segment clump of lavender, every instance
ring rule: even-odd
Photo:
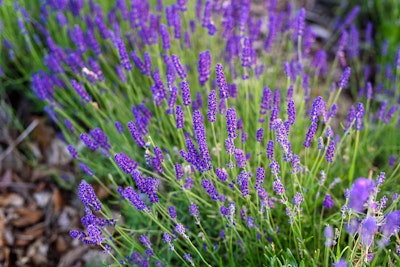
[[[388,188],[399,179],[398,166],[398,133],[397,73],[398,65],[377,66],[360,66],[359,55],[365,54],[362,35],[352,23],[359,9],[355,8],[338,27],[341,33],[333,55],[316,44],[316,33],[307,24],[308,14],[305,9],[296,10],[292,4],[280,8],[275,1],[267,1],[264,17],[253,17],[253,1],[197,1],[194,6],[183,0],[172,3],[117,0],[106,9],[92,1],[44,1],[39,4],[43,14],[40,20],[32,19],[32,27],[39,31],[47,47],[39,66],[46,66],[32,75],[32,91],[47,104],[46,110],[63,132],[70,154],[85,174],[83,178],[102,185],[111,198],[100,203],[90,183],[83,181],[78,185],[78,195],[86,209],[82,224],[86,231],[72,230],[71,236],[87,244],[99,246],[109,255],[107,262],[116,265],[161,266],[174,265],[213,266],[242,264],[247,266],[274,265],[278,258],[281,265],[336,266],[371,264],[386,266],[391,258],[398,265],[394,247],[399,245],[395,237],[400,225],[396,187]],[[35,39],[20,18],[27,12],[24,7],[16,5],[21,31],[29,49],[36,49],[30,42]],[[340,118],[343,91],[358,97],[345,119]],[[10,60],[18,60],[16,46],[8,40],[3,41]],[[58,33],[60,27],[68,32],[68,38]],[[382,170],[376,179],[372,179],[378,168]],[[343,75],[335,80],[338,67]],[[379,75],[371,80],[373,68]],[[326,62],[334,58],[331,70]],[[16,27],[3,27],[7,32]]]

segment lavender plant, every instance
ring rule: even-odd
[[[399,263],[400,244],[398,233],[400,222],[397,193],[399,144],[397,131],[398,117],[396,97],[398,61],[388,67],[393,73],[374,88],[368,75],[360,79],[359,42],[346,40],[348,35],[361,41],[352,22],[357,10],[353,11],[341,26],[343,33],[339,40],[331,69],[327,65],[327,51],[315,49],[316,38],[312,29],[306,25],[306,9],[296,10],[291,3],[279,10],[275,1],[265,1],[265,17],[257,18],[251,14],[251,1],[177,1],[173,3],[117,0],[115,4],[107,2],[54,0],[41,2],[42,17],[38,24],[48,49],[42,62],[46,67],[32,75],[32,91],[46,103],[49,115],[61,128],[72,157],[84,172],[77,193],[84,206],[83,229],[71,229],[71,236],[87,245],[101,247],[110,257],[103,265],[118,266],[237,266],[328,266],[395,265]],[[356,84],[364,87],[348,112],[342,104],[343,91],[357,90]],[[110,199],[99,201],[92,187],[92,183],[99,183],[110,195]],[[380,108],[375,108],[380,99],[385,99]],[[349,113],[344,119],[338,111]]]

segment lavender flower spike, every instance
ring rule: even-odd
[[[346,67],[338,84],[339,88],[346,88],[346,87],[348,83],[348,81],[350,77],[351,72],[351,68],[350,67]]]
[[[135,206],[139,211],[144,210],[146,207],[145,203],[143,201],[133,188],[129,186],[130,187],[125,188],[125,189],[123,192],[123,198],[125,198],[129,200],[131,204]]]
[[[94,174],[93,170],[88,167],[88,166],[83,163],[79,163],[79,166],[83,172],[84,171],[88,176],[92,177]]]
[[[236,129],[237,125],[236,118],[236,112],[234,108],[229,108],[226,112],[226,119],[228,136],[229,138],[234,139],[237,137]]]
[[[317,123],[313,122],[312,122],[308,131],[306,135],[306,137],[304,143],[303,142],[304,147],[310,147],[311,145],[312,139],[313,139],[317,129]]]
[[[333,162],[333,159],[335,151],[335,142],[332,138],[332,140],[330,140],[326,153],[326,161],[330,163]]]
[[[123,42],[123,40],[119,39],[117,41],[117,46],[120,57],[121,64],[124,68],[125,70],[129,71],[133,69],[133,67],[131,63],[130,62],[129,57],[126,50],[125,46]]]
[[[174,54],[171,58],[173,63],[175,67],[175,69],[177,73],[183,81],[187,76],[186,71],[184,69],[181,64],[178,56]]]
[[[183,82],[182,80],[181,86],[182,94],[182,98],[184,106],[189,106],[191,102],[191,98],[189,85],[187,81],[185,79]]]
[[[100,202],[95,194],[93,187],[84,180],[82,180],[78,188],[78,195],[81,200],[85,206],[92,206],[96,212],[101,210],[102,206]]]
[[[89,148],[94,151],[98,149],[99,145],[99,144],[90,138],[86,133],[82,133],[80,136],[81,141]]]
[[[181,106],[177,105],[176,108],[176,128],[178,129],[182,129],[184,125],[184,114]]]
[[[80,84],[75,80],[71,80],[71,85],[76,92],[82,99],[84,102],[88,103],[92,101],[92,98],[83,87],[81,84]]]
[[[121,152],[122,153],[115,154],[114,159],[117,164],[125,173],[130,174],[136,169],[138,165],[135,161],[128,157],[125,153]]]
[[[204,188],[211,198],[212,200],[217,201],[219,197],[219,195],[215,187],[212,182],[206,179],[203,179],[201,183],[202,187]]]
[[[138,145],[138,146],[143,147],[145,146],[145,143],[141,135],[134,122],[130,121],[129,123],[128,121],[128,127],[131,134],[133,138]]]
[[[301,8],[298,15],[298,23],[297,34],[298,36],[302,36],[304,31],[306,15],[306,11],[305,8]]]
[[[217,105],[216,91],[215,90],[211,90],[208,97],[208,108],[207,115],[208,121],[212,123],[216,121]]]
[[[199,78],[199,82],[201,86],[204,86],[205,84],[208,80],[211,73],[210,71],[211,65],[211,55],[209,50],[205,50],[207,51],[204,51],[199,54],[198,69]]]
[[[228,98],[228,87],[223,70],[223,66],[222,65],[218,63],[216,66],[216,76],[217,84],[219,88],[219,93],[220,99],[223,99]]]

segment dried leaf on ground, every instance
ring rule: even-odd
[[[19,214],[19,218],[12,221],[12,225],[19,228],[28,226],[38,222],[42,217],[44,213],[40,210],[36,210],[27,208],[19,208],[14,211],[18,216]]]

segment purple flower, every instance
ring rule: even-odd
[[[216,175],[219,179],[220,181],[225,182],[226,182],[228,178],[228,174],[222,169],[220,168],[216,168]]]
[[[188,82],[185,79],[181,84],[182,95],[183,105],[185,106],[189,106],[191,102],[190,90]]]
[[[216,91],[215,90],[211,90],[208,97],[208,108],[207,115],[208,121],[212,123],[216,121],[217,105]]]
[[[349,110],[345,125],[344,132],[347,133],[355,118],[356,114],[356,112],[354,106],[351,106]]]
[[[93,187],[84,180],[83,179],[78,187],[78,195],[81,200],[85,206],[92,206],[95,212],[96,211],[97,212],[101,210],[102,206],[95,193]]]
[[[326,239],[324,245],[327,247],[332,247],[334,244],[334,239],[333,241],[334,235],[333,227],[329,225],[325,227],[324,231],[324,235]]]
[[[234,139],[229,138],[225,140],[226,153],[229,155],[233,154],[234,152],[235,146],[233,140]]]
[[[344,28],[351,24],[354,20],[358,14],[360,10],[360,6],[356,5],[350,12],[349,14],[344,21],[343,26],[342,24],[342,28]]]
[[[184,175],[182,167],[179,163],[175,163],[175,169],[176,179],[178,180],[182,179],[183,175]]]
[[[223,99],[228,98],[228,86],[226,81],[225,76],[222,65],[218,63],[216,66],[216,76],[217,84],[219,88],[219,95],[220,99]]]
[[[350,67],[346,67],[338,84],[339,88],[346,88],[350,77],[351,72],[351,68]]]
[[[199,54],[198,69],[199,78],[199,82],[201,86],[204,86],[205,84],[208,80],[211,73],[210,71],[211,65],[211,55],[209,50],[205,50],[207,51],[204,51]]]
[[[79,50],[79,52],[84,53],[86,50],[86,44],[85,42],[83,33],[79,25],[74,25],[74,30],[70,32],[70,37],[78,48]]]
[[[179,235],[183,235],[184,237],[186,236],[185,233],[185,228],[182,224],[178,223],[177,225],[176,223],[175,230]]]
[[[189,253],[185,253],[183,256],[184,259],[188,262],[189,262],[191,266],[194,266],[193,260]]]
[[[123,66],[125,70],[129,71],[133,69],[132,63],[131,65],[125,46],[124,43],[122,39],[118,39],[117,42],[117,46],[120,58],[121,64]]]
[[[202,21],[202,27],[206,27],[210,24],[211,18],[211,10],[212,6],[211,5],[211,1],[206,1],[204,8],[203,16]],[[199,18],[200,18],[199,14],[201,9],[201,2],[196,5],[196,10],[198,17]]]
[[[219,197],[219,195],[213,183],[206,179],[203,179],[201,183],[202,186],[206,191],[212,199],[212,200],[217,201]]]
[[[268,29],[269,30],[268,35],[264,44],[264,48],[267,53],[271,51],[270,50],[274,41],[276,35],[277,29],[277,25],[278,19],[277,15],[274,14],[274,12],[269,12],[269,16]]]
[[[145,209],[146,207],[145,203],[135,191],[132,187],[129,186],[125,188],[123,192],[123,196],[121,197],[125,198],[134,206],[140,211]]]
[[[108,150],[112,147],[108,144],[108,138],[103,131],[99,128],[94,128],[96,129],[90,130],[90,134],[95,141],[103,148],[106,150]]]
[[[384,118],[386,111],[387,106],[387,102],[385,99],[382,103],[377,115],[377,118],[380,120],[384,120]]]
[[[244,197],[248,195],[249,195],[249,184],[248,186],[249,180],[249,173],[248,173],[244,170],[238,175],[237,180],[237,184],[239,185],[240,189],[241,193],[242,191],[242,196]]]
[[[246,164],[246,158],[244,153],[243,150],[239,149],[235,149],[234,152],[234,157],[237,164],[239,168],[244,168]]]
[[[268,159],[272,159],[274,156],[274,142],[271,140],[269,140],[266,148],[266,154]]]
[[[256,133],[256,141],[261,143],[263,139],[264,135],[264,128],[259,128]]]
[[[139,56],[137,55],[135,51],[131,51],[130,55],[131,55],[133,61],[136,66],[141,72],[143,74],[147,76],[150,76],[151,74],[151,72],[148,72],[145,65],[141,60]]]
[[[263,182],[264,182],[265,175],[265,171],[263,167],[258,167],[256,173],[256,182],[254,188],[257,190],[262,187]]]
[[[330,163],[333,162],[333,159],[335,151],[335,142],[332,138],[329,142],[329,143],[326,153],[326,161]]]
[[[346,260],[342,258],[332,266],[337,267],[346,267],[348,266]]]
[[[392,106],[391,107],[386,115],[385,119],[384,117],[384,122],[385,124],[389,123],[392,118],[394,114],[397,110],[397,106],[394,105]]]
[[[377,224],[376,219],[377,218],[368,216],[368,217],[364,219],[361,223],[360,231],[361,241],[362,244],[369,247],[371,246],[374,239],[374,235],[376,234],[377,230]]]
[[[181,106],[177,105],[176,108],[176,128],[178,129],[182,129],[184,125],[184,114]]]
[[[266,86],[263,90],[263,92],[260,107],[260,114],[262,115],[266,114],[266,110],[271,110],[272,106],[272,94],[271,90],[267,87]]]
[[[161,24],[160,27],[160,34],[162,39],[163,49],[165,50],[169,50],[171,46],[170,44],[170,40],[169,35],[167,28],[164,24]]]
[[[277,195],[282,196],[284,195],[285,191],[285,189],[282,183],[281,184],[281,180],[279,178],[277,179],[273,182],[273,189]]]
[[[354,182],[350,191],[349,202],[348,207],[358,212],[363,212],[365,209],[364,205],[365,203],[368,199],[370,195],[374,190],[374,182],[368,179],[364,178],[359,178],[354,181]]]
[[[317,123],[318,121],[318,117],[320,113],[321,115],[321,111],[323,104],[323,100],[321,96],[318,96],[314,101],[312,105],[312,107],[310,113],[310,119],[311,121]]]
[[[164,232],[163,235],[163,242],[166,243],[170,243],[172,241],[172,237],[171,236],[168,232]]]
[[[176,104],[178,89],[176,86],[172,85],[170,88],[170,96],[168,100],[168,105],[167,114],[173,114],[174,110],[174,105]]]
[[[296,192],[296,194],[293,199],[293,203],[295,206],[299,206],[303,201],[304,203],[304,200],[302,194],[298,192]]]
[[[243,45],[241,61],[242,61],[242,67],[249,68],[251,65],[251,54],[252,50],[251,43],[249,38],[245,37],[243,40]]]
[[[184,183],[183,188],[187,190],[191,190],[193,187],[194,183],[193,179],[192,179],[189,177],[188,176],[185,180],[185,185]]]
[[[301,8],[298,15],[297,20],[297,36],[302,36],[304,31],[306,15],[306,11],[305,8]]]
[[[175,69],[177,73],[183,81],[187,76],[186,72],[183,68],[181,64],[178,56],[174,54],[171,58],[172,58],[172,61],[175,67]]]
[[[196,204],[191,204],[189,208],[189,211],[192,216],[196,218],[199,216],[199,212],[198,207]]]
[[[125,153],[122,152],[120,153],[115,154],[114,159],[117,164],[124,172],[128,174],[132,174],[135,169],[137,168],[138,164],[132,159],[128,157]]]
[[[385,172],[381,172],[377,178],[376,183],[377,186],[382,186],[383,182],[384,184],[385,176]]]
[[[288,103],[287,111],[288,117],[288,119],[289,125],[293,125],[295,122],[296,118],[296,114],[295,105],[293,100],[289,100]]]
[[[71,145],[67,145],[69,146],[67,148],[70,154],[73,159],[77,159],[78,155],[78,153],[75,148]]]
[[[98,149],[99,145],[99,144],[90,138],[86,133],[82,133],[80,136],[81,141],[89,148],[94,151]]]
[[[74,127],[71,121],[67,119],[65,121],[65,125],[70,132],[74,133],[75,131]]]
[[[242,143],[246,143],[248,138],[247,132],[243,131],[242,132],[241,141]]]
[[[157,68],[156,67],[152,75],[154,83],[153,92],[153,99],[156,100],[156,104],[159,106],[161,105],[160,102],[162,99],[166,99],[166,93],[164,85],[160,75],[159,69]]]
[[[229,138],[234,139],[237,137],[236,128],[237,124],[236,119],[236,112],[234,108],[228,108],[226,112],[226,119],[228,136]]]
[[[326,73],[327,71],[327,54],[324,49],[319,49],[315,54],[312,64],[316,71],[316,73],[317,75]]]
[[[195,132],[196,138],[198,143],[198,147],[200,152],[200,156],[202,161],[201,166],[202,164],[202,171],[210,170],[212,167],[211,162],[211,158],[209,153],[208,148],[206,137],[206,133],[205,128],[203,122],[203,117],[200,111],[199,110],[195,110],[193,116],[193,125]]]
[[[171,219],[176,219],[177,215],[176,210],[174,206],[170,206],[168,209],[169,213]]]
[[[275,160],[273,160],[270,165],[269,167],[271,168],[271,173],[276,176],[279,175],[280,171],[280,167],[277,161]]]
[[[329,209],[333,207],[334,205],[334,201],[329,194],[326,194],[323,201],[323,206],[327,209]]]
[[[384,236],[389,237],[399,231],[400,223],[400,210],[395,210],[397,211],[390,212],[385,215],[384,224],[382,225],[380,230]]]
[[[132,137],[137,144],[138,146],[143,147],[145,146],[145,143],[140,132],[138,130],[134,122],[133,121],[129,121],[131,122],[128,122],[128,127],[130,132],[132,136]]]
[[[150,239],[145,235],[143,235],[145,234],[141,235],[139,239],[140,241],[143,245],[144,246],[148,248],[150,248],[152,246],[151,243]]]
[[[92,98],[82,86],[83,85],[79,84],[76,80],[71,80],[71,85],[76,92],[82,99],[84,102],[88,103],[92,101]]]
[[[96,225],[90,225],[87,227],[88,235],[89,239],[94,243],[92,244],[97,244],[97,245],[101,244],[101,243],[104,238],[101,231],[100,230]]]
[[[180,39],[181,37],[181,22],[179,14],[176,12],[175,12],[173,20],[175,21],[173,21],[174,31],[174,38],[176,39]]]
[[[358,57],[359,53],[359,33],[356,26],[353,23],[350,27],[349,36],[349,40],[347,50],[347,54],[350,59],[354,59],[354,58]]]
[[[363,122],[364,112],[364,107],[362,103],[358,103],[357,106],[355,116],[356,120],[355,125],[356,130],[361,130]]]
[[[228,216],[229,212],[228,208],[224,207],[226,206],[222,206],[221,205],[220,210],[221,215],[226,216]]]
[[[308,131],[306,135],[306,137],[304,143],[303,142],[304,147],[308,147],[307,148],[311,146],[312,139],[313,139],[317,129],[317,123],[313,122],[312,122]]]

